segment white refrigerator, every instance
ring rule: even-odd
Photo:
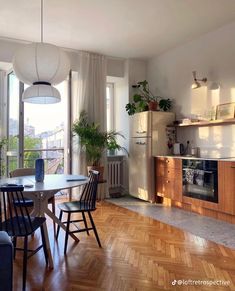
[[[175,114],[172,112],[147,111],[145,112],[137,113],[130,117],[130,134],[129,157],[129,193],[133,196],[147,201],[154,202],[155,200],[155,185],[154,160],[154,156],[159,155],[166,155],[170,153],[167,144],[167,139],[166,126],[173,123],[175,119]]]

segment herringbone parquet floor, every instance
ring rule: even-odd
[[[48,290],[53,291],[76,290],[121,290],[138,290],[142,291],[163,290],[235,290],[235,251],[185,232],[178,229],[106,202],[98,203],[98,209],[94,214],[94,218],[99,233],[103,248],[99,248],[93,235],[88,236],[84,233],[79,235],[80,241],[77,245],[71,238],[69,242],[67,256],[63,255],[64,232],[61,231],[58,244],[54,241],[52,225],[49,225],[51,247],[55,266],[53,270],[46,269],[42,250],[28,261],[27,290]],[[215,280],[231,281],[228,286],[213,285],[209,286],[172,285],[173,280],[189,280],[210,280],[215,284]],[[21,290],[21,280],[22,254],[18,253],[14,265],[14,290]],[[39,235],[38,233],[31,240],[32,245],[37,244]]]

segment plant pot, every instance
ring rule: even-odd
[[[110,150],[108,150],[107,154],[110,156],[112,156],[116,154],[116,150],[114,149]]]
[[[103,180],[104,166],[87,166],[88,174],[89,176],[89,171],[91,170],[95,170],[99,172],[100,173],[99,177],[99,181],[102,181]]]
[[[158,106],[158,105],[157,101],[151,101],[148,103],[148,107],[149,111],[156,111]]]

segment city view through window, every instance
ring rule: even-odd
[[[43,158],[45,162],[45,170],[46,174],[63,173],[67,171],[67,161],[64,155],[67,142],[65,138],[67,130],[67,82],[65,81],[57,86],[56,86],[61,94],[61,102],[54,104],[37,104],[23,103],[23,114],[20,114],[20,97],[19,82],[14,74],[10,74],[8,79],[9,87],[9,109],[8,132],[8,138],[9,142],[7,160],[8,172],[18,167],[34,167],[36,158]],[[23,123],[23,126],[18,126]]]

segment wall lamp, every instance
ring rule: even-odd
[[[205,77],[201,79],[197,78],[196,75],[196,71],[194,71],[192,72],[194,81],[191,87],[192,89],[196,89],[201,87],[201,86],[205,85],[206,82],[208,82],[207,78]],[[210,83],[209,81],[208,88],[210,90],[216,90],[220,88],[220,87],[219,83],[215,82],[216,81],[211,81]]]
[[[191,87],[192,89],[196,89],[201,87],[202,85],[202,83],[206,83],[207,82],[207,78],[198,79],[196,76],[196,71],[194,71],[192,72],[194,81]]]

